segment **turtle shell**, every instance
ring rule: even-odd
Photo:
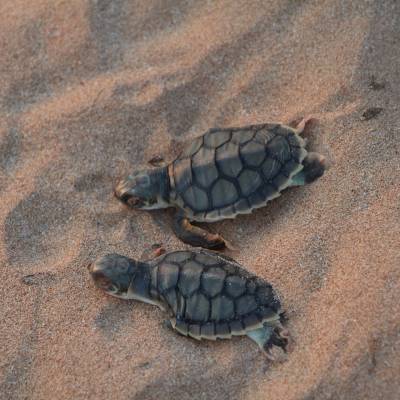
[[[304,140],[298,135],[294,129],[280,124],[264,124],[238,128],[211,129],[193,141],[168,168],[171,188],[170,197],[171,203],[184,210],[186,216],[193,220],[200,221],[214,221],[227,218],[233,218],[238,214],[250,213],[254,209],[264,206],[268,201],[278,196],[290,183],[291,178],[303,168],[302,162],[307,154]]]
[[[269,283],[246,270],[233,260],[221,255],[204,250],[198,251],[178,251],[170,253],[153,261],[150,277],[150,294],[153,299],[165,304],[171,314],[171,321],[174,328],[182,334],[198,339],[207,339],[228,338],[232,336],[243,335],[262,326],[264,322],[280,320],[280,303]]]

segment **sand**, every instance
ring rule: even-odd
[[[400,399],[400,267],[399,245],[400,223],[400,107],[400,2],[392,0],[269,1],[53,0],[1,0],[0,5],[0,301],[0,399],[274,399],[297,400],[328,399]],[[308,138],[310,147],[327,156],[330,166],[325,176],[312,185],[288,190],[283,196],[253,214],[209,226],[237,245],[239,251],[232,255],[252,271],[269,280],[279,292],[289,318],[288,327],[295,341],[293,352],[271,364],[248,338],[201,343],[179,336],[163,325],[164,314],[153,306],[109,298],[93,286],[85,266],[95,258],[111,251],[138,258],[146,245],[161,241],[169,251],[186,247],[172,235],[169,215],[164,212],[145,213],[128,210],[111,195],[115,181],[160,151],[168,151],[168,142],[194,137],[211,127],[254,124],[270,121],[286,122],[311,114],[319,120]]]

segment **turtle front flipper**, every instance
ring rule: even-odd
[[[147,161],[149,165],[153,166],[154,167],[160,167],[165,166],[167,165],[164,158],[161,154],[156,154],[156,155],[151,158],[151,159]]]
[[[192,225],[188,218],[184,216],[179,212],[177,212],[174,217],[173,227],[174,231],[178,238],[184,242],[192,246],[199,247],[203,247],[209,249],[218,250],[223,250],[226,246],[225,240],[218,234],[214,234],[207,231],[199,227]]]
[[[147,161],[148,164],[154,167],[161,167],[165,166],[170,162],[166,160],[172,160],[178,157],[181,152],[183,151],[184,147],[190,143],[186,141],[173,138],[170,142],[167,149],[161,149],[162,153],[155,154],[152,158]]]
[[[164,247],[159,243],[155,243],[149,247],[144,249],[141,255],[140,260],[145,261],[153,260],[153,259],[158,257],[165,253],[166,251]]]

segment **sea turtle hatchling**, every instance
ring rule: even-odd
[[[212,234],[199,227],[192,225],[190,221],[203,222],[212,222],[249,213],[280,195],[281,191],[290,186],[296,186],[311,182],[323,175],[325,168],[325,158],[317,153],[306,151],[305,142],[300,136],[310,119],[304,119],[294,128],[280,124],[269,124],[255,125],[238,128],[214,128],[192,141],[173,162],[163,167],[136,171],[120,182],[115,189],[115,195],[124,203],[134,208],[150,210],[151,209],[173,207],[177,209],[174,220],[174,231],[181,240],[193,246],[200,246],[212,249],[222,249],[226,242],[219,234]]]
[[[228,339],[234,336],[246,335],[256,342],[263,351],[270,356],[270,350],[273,345],[280,347],[285,351],[288,344],[288,334],[281,324],[283,317],[280,303],[269,283],[246,270],[233,260],[223,255],[202,249],[194,251],[174,251],[146,261],[138,261],[116,254],[109,254],[100,258],[88,267],[91,275],[96,285],[110,295],[124,299],[133,299],[156,305],[169,314],[169,326],[183,335],[200,340]]]

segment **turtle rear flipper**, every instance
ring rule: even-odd
[[[263,327],[247,332],[247,336],[257,343],[260,348],[270,359],[274,359],[271,351],[274,346],[279,347],[287,354],[291,342],[289,334],[287,330],[283,328],[280,323],[276,326],[269,325],[268,323],[264,323]]]
[[[310,183],[314,181],[323,175],[326,168],[326,161],[325,157],[317,153],[313,152],[309,152],[303,162],[304,167],[301,173],[303,173],[305,178],[305,183]]]
[[[319,178],[324,174],[326,167],[326,161],[325,157],[315,152],[309,152],[303,161],[303,169],[291,178],[290,186],[302,186],[309,183],[313,182]]]
[[[290,122],[289,123],[288,125],[296,130],[297,134],[302,135],[300,134],[304,134],[307,135],[310,130],[318,123],[318,119],[309,115],[300,119],[296,119]]]

